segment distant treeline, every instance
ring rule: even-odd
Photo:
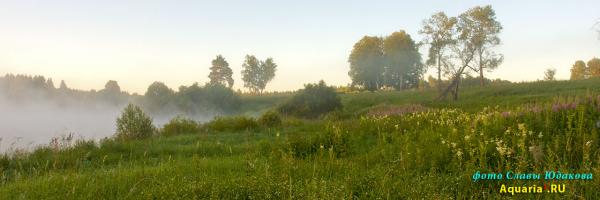
[[[235,112],[239,108],[240,100],[240,95],[222,84],[215,84],[208,83],[204,85],[200,85],[196,83],[190,86],[180,86],[178,91],[174,91],[161,82],[155,82],[149,86],[144,95],[132,94],[122,91],[116,80],[111,80],[106,83],[104,88],[100,90],[91,90],[87,91],[74,89],[69,88],[65,82],[61,81],[58,87],[55,86],[53,79],[42,76],[34,76],[8,74],[0,78],[0,97],[15,104],[26,103],[42,103],[54,104],[61,107],[72,106],[98,107],[103,106],[123,107],[130,102],[139,105],[150,113],[159,114],[175,114],[179,113],[193,115],[210,115]]]

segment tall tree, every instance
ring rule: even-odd
[[[421,80],[424,72],[423,66],[421,62],[421,56],[414,41],[405,31],[401,30],[401,31],[392,33],[391,35],[384,38],[383,43],[384,61],[385,65],[384,70],[384,82],[386,86],[392,87],[398,90],[414,87],[418,87],[419,80]]]
[[[589,76],[592,77],[600,77],[600,59],[598,58],[593,58],[587,62],[588,72],[589,70]]]
[[[556,69],[552,68],[548,68],[544,73],[544,80],[549,81],[554,81],[555,79]]]
[[[233,85],[234,81],[232,77],[233,72],[229,66],[228,62],[226,61],[222,55],[218,55],[213,61],[212,59],[212,67],[210,67],[211,72],[208,76],[211,84],[219,84],[226,85],[231,88]]]
[[[261,93],[269,82],[274,78],[277,66],[274,62],[272,58],[268,58],[264,61],[258,60],[255,56],[251,55],[246,55],[245,60],[242,66],[243,67],[242,74],[242,79],[244,82],[244,87],[248,88],[251,91],[257,93]]]
[[[378,90],[383,84],[383,74],[384,68],[383,55],[384,57],[383,48],[383,40],[378,37],[365,36],[354,45],[348,60],[350,64],[350,70],[348,74],[352,81],[352,85],[360,86],[370,91]]]
[[[582,80],[586,78],[587,70],[585,62],[581,60],[579,60],[575,62],[570,71],[571,71],[571,75],[570,79],[573,80]]]
[[[503,60],[503,56],[501,54],[497,54],[492,51],[492,48],[500,44],[500,39],[498,36],[502,28],[501,24],[497,21],[495,12],[490,5],[488,5],[483,7],[477,6],[468,10],[459,16],[461,23],[462,29],[469,29],[469,31],[464,31],[460,34],[470,34],[466,37],[470,38],[473,47],[476,51],[476,60],[477,68],[474,68],[474,71],[479,72],[480,78],[480,85],[484,86],[484,70],[489,71],[496,69]]]
[[[455,33],[456,33],[455,26],[457,22],[456,17],[449,17],[443,12],[438,12],[431,16],[432,17],[423,21],[423,26],[419,32],[424,36],[423,42],[429,45],[429,50],[428,57],[426,64],[430,66],[437,66],[437,87],[440,93],[442,89],[441,79],[442,75],[447,58],[445,55],[446,51],[456,42]],[[431,85],[432,80],[429,80]]]

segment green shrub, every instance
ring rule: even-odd
[[[117,126],[116,134],[115,134],[117,138],[126,139],[141,139],[149,137],[154,133],[155,129],[152,123],[152,119],[143,112],[139,107],[132,104],[129,104],[122,112],[121,116],[117,118],[116,124]]]
[[[326,113],[342,108],[341,101],[334,88],[326,85],[324,81],[321,81],[317,84],[306,84],[304,89],[300,90],[288,101],[279,107],[279,111],[284,114],[289,115],[300,117],[310,118],[314,118]]]
[[[282,122],[281,118],[277,112],[273,111],[268,111],[262,115],[258,120],[258,123],[261,125],[265,127],[274,127],[281,126]]]
[[[230,117],[218,117],[207,123],[203,127],[208,131],[215,131],[219,132],[228,131],[244,131],[256,129],[259,126],[257,122],[254,118],[243,116],[234,116]]]
[[[182,134],[197,133],[201,131],[200,124],[195,121],[191,119],[186,118],[182,116],[177,116],[169,121],[168,123],[164,125],[161,131],[161,135],[169,136],[173,135]]]

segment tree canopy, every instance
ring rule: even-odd
[[[242,79],[244,82],[244,87],[248,88],[252,92],[257,93],[261,93],[266,87],[267,83],[271,81],[274,78],[277,66],[272,58],[268,58],[264,61],[258,60],[255,56],[251,55],[246,55],[244,62],[242,65]]]
[[[233,73],[228,63],[222,55],[218,55],[215,59],[212,60],[212,67],[210,67],[210,74],[208,75],[211,84],[220,84],[228,86],[230,88],[234,85],[234,81],[232,77]]]
[[[575,62],[570,71],[571,71],[571,75],[570,79],[573,80],[582,80],[586,78],[587,71],[585,62],[581,60],[579,60]]]

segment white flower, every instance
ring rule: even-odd
[[[465,134],[464,139],[468,141],[470,139],[470,135],[466,135]]]

